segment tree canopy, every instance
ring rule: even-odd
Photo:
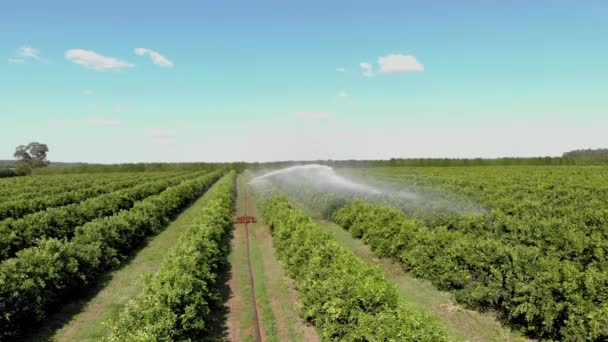
[[[16,149],[14,155],[18,160],[16,167],[17,171],[21,173],[29,173],[33,168],[46,167],[51,163],[47,159],[47,154],[49,150],[47,145],[37,142],[32,142],[27,145],[19,145]]]

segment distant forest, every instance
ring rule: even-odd
[[[0,160],[0,168],[14,168],[16,165],[17,160]],[[57,162],[53,162],[49,165],[52,166],[75,166],[88,165],[85,163],[71,163]]]
[[[568,157],[574,157],[572,158],[581,157],[608,157],[608,148],[601,148],[599,149],[588,149],[574,150],[567,152],[563,153],[563,157],[567,158]]]
[[[416,167],[427,166],[479,166],[502,165],[587,165],[608,164],[608,147],[598,149],[586,149],[574,150],[563,153],[562,157],[537,157],[515,158],[497,158],[493,159],[477,158],[464,159],[442,158],[392,158],[388,160],[327,160],[305,161],[288,161],[257,163],[245,163],[241,162],[233,163],[133,163],[108,165],[81,163],[50,162],[51,168],[36,170],[35,174],[64,173],[140,171],[159,171],[181,169],[187,170],[221,166],[241,170],[245,168],[273,168],[312,163],[317,163],[335,167],[372,167],[395,166],[412,166]],[[0,168],[15,168],[15,160],[0,160]]]

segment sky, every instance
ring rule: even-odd
[[[608,147],[608,0],[537,0],[261,1],[142,1],[42,1],[0,1],[0,159],[11,159],[16,146],[36,140],[48,144],[50,161],[105,163],[144,162],[245,161],[440,157],[461,158],[521,156],[556,156],[571,149]]]

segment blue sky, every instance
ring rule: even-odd
[[[608,146],[608,3],[602,0],[348,1],[105,1],[101,2],[20,0],[0,2],[0,159],[10,159],[16,145],[36,140],[49,144],[51,160],[98,162],[179,161],[260,161],[298,159],[374,159],[396,157],[481,157],[558,155],[567,149]]]

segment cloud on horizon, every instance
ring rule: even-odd
[[[104,126],[118,126],[122,123],[118,120],[112,119],[102,119],[94,116],[88,117],[90,118],[79,120],[48,120],[49,125],[53,126],[62,127],[69,127],[90,126],[97,126],[95,127]]]
[[[88,125],[95,126],[116,126],[120,125],[121,122],[117,120],[111,119],[100,119],[96,117],[89,117],[86,121],[87,126]]]
[[[177,131],[173,129],[150,129],[146,131],[146,135],[152,138],[152,141],[157,144],[164,145],[169,145],[177,143]]]
[[[174,137],[177,135],[177,131],[172,129],[151,129],[146,131],[147,135],[158,138],[169,138]]]
[[[327,112],[294,112],[293,115],[298,118],[300,119],[309,120],[329,120],[334,119],[334,117],[331,113]]]

